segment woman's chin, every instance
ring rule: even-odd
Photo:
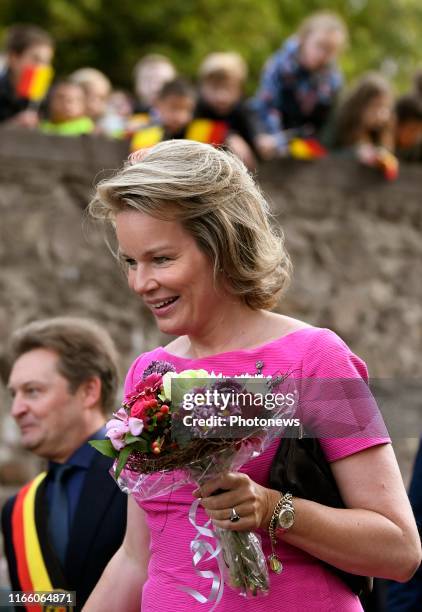
[[[177,336],[184,335],[188,333],[186,327],[175,321],[167,320],[156,320],[156,323],[159,330],[161,332],[168,335]]]

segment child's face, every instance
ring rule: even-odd
[[[158,94],[162,88],[164,84],[175,78],[175,70],[172,65],[163,62],[144,66],[144,67],[139,70],[135,78],[135,87],[136,93],[140,100],[148,106],[152,106],[155,102]]]
[[[328,31],[317,29],[310,32],[302,41],[300,53],[300,61],[301,65],[311,71],[320,69],[334,61],[340,52],[344,42],[344,38],[342,33],[334,30]]]
[[[108,101],[108,110],[120,116],[124,117],[128,117],[133,113],[131,98],[123,91],[113,91],[110,95]]]
[[[176,134],[181,131],[192,121],[195,104],[195,100],[189,96],[170,95],[162,99],[157,100],[155,107],[159,114],[163,126],[168,133],[172,134]]]
[[[72,84],[64,84],[58,86],[53,92],[50,102],[49,108],[51,121],[56,122],[62,122],[83,117],[86,113],[86,108],[85,95],[82,88],[80,86]]]
[[[215,81],[203,81],[200,88],[201,95],[204,100],[217,114],[222,115],[228,114],[240,100],[242,96],[242,87],[240,82],[234,78]]]
[[[8,64],[12,74],[15,79],[19,79],[23,69],[29,65],[48,65],[52,62],[54,51],[49,45],[41,44],[43,45],[34,45],[27,48],[21,54],[11,53],[8,56]]]
[[[396,128],[396,143],[398,147],[403,150],[407,149],[411,149],[416,146],[422,142],[422,121],[415,119],[410,119],[398,124]]]
[[[85,86],[86,102],[86,114],[94,120],[97,120],[105,114],[110,93],[109,87],[107,83],[100,81],[93,81]]]
[[[392,119],[392,115],[393,111],[392,107],[393,103],[392,98],[389,94],[383,93],[372,98],[368,103],[362,114],[362,127],[369,130],[377,129],[381,129],[387,125]]]

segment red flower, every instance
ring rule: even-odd
[[[131,417],[138,418],[144,418],[146,415],[146,411],[151,408],[155,408],[159,405],[154,395],[150,394],[145,394],[134,401],[131,407],[130,413]]]

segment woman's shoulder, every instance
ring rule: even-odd
[[[299,320],[278,314],[277,318],[273,317],[273,324],[276,331],[275,340],[263,345],[262,349],[276,355],[281,351],[288,353],[294,362],[301,362],[303,377],[345,377],[356,376],[367,378],[367,370],[364,361],[354,353],[340,336],[330,329],[311,325]]]
[[[320,328],[311,326],[304,335],[300,338],[303,367],[303,376],[309,376],[326,377],[330,378],[335,377],[362,377],[367,379],[368,374],[366,365],[362,358],[355,354],[342,338],[335,332],[327,328]]]
[[[306,351],[313,347],[320,347],[324,345],[339,344],[346,346],[343,341],[336,333],[329,329],[315,326],[306,322],[289,316],[276,313],[268,313],[268,318],[266,324],[269,335],[272,339],[268,344],[279,343],[288,341],[302,351]]]

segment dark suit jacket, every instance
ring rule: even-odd
[[[82,490],[73,520],[63,574],[67,590],[76,592],[77,600],[75,610],[79,612],[98,581],[105,567],[122,542],[126,525],[127,496],[122,493],[108,472],[113,460],[97,453],[91,463],[86,475]],[[12,541],[11,516],[16,496],[7,501],[2,512],[2,527],[6,556],[8,561],[12,590],[22,590],[15,568],[15,558]],[[41,523],[45,519],[47,512],[42,512],[37,518]],[[51,548],[49,554],[55,555]]]

